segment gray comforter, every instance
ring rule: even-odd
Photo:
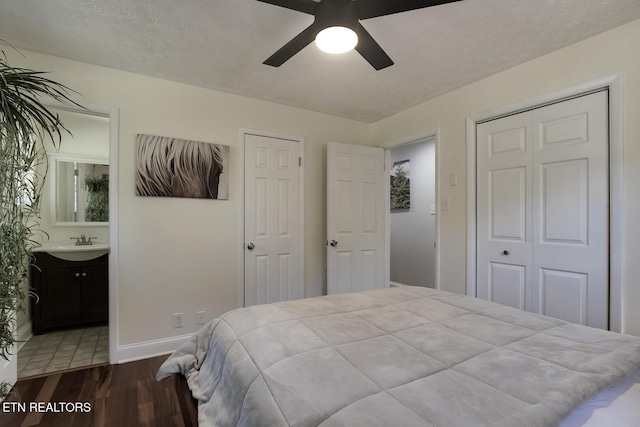
[[[207,324],[165,361],[157,375],[159,380],[183,372],[199,405],[200,426],[464,426],[548,426],[557,424],[582,402],[613,385],[640,367],[640,339],[585,327],[464,296],[418,287],[401,287],[360,293],[328,296],[256,306],[234,310]]]

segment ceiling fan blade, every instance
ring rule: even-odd
[[[388,56],[380,46],[366,30],[362,25],[359,25],[358,34],[358,43],[355,49],[377,70],[381,70],[394,64],[390,57]]]
[[[278,67],[288,60],[316,39],[315,38],[318,31],[314,23],[308,27],[276,52],[273,55],[263,62],[263,64]]]
[[[283,7],[289,9],[309,14],[313,14],[316,6],[317,2],[310,0],[257,0],[266,3]]]
[[[392,14],[418,9],[436,6],[449,3],[456,2],[462,0],[397,0],[393,1],[385,0],[357,0],[360,11],[360,19],[367,19]]]

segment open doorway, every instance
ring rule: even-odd
[[[389,246],[390,256],[390,280],[392,284],[437,288],[436,240],[436,137],[430,137],[418,141],[390,148],[389,153],[390,185],[390,218],[389,222],[390,232]]]
[[[110,266],[109,244],[112,222],[109,214],[114,212],[111,199],[113,181],[111,177],[111,151],[114,137],[113,114],[106,111],[74,110],[52,107],[70,133],[64,133],[60,147],[54,147],[50,141],[44,141],[44,148],[48,155],[48,161],[39,166],[47,170],[43,189],[37,242],[43,245],[34,249],[34,259],[28,287],[38,297],[29,299],[29,312],[19,314],[17,321],[17,363],[19,379],[109,362],[110,356],[109,306]],[[76,250],[66,250],[68,244]]]

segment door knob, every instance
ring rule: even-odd
[[[502,255],[509,255],[509,251],[508,250],[504,250],[502,253]]]
[[[335,240],[331,240],[330,243],[330,244],[332,247],[336,247],[338,244],[339,243]]]
[[[251,242],[247,244],[247,249],[250,250],[250,251],[255,249],[255,247],[254,243]]]

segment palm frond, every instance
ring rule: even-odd
[[[49,137],[56,148],[61,144],[63,131],[68,132],[55,112],[50,111],[43,103],[46,97],[68,106],[82,107],[70,98],[73,91],[63,85],[45,77],[45,73],[23,68],[10,67],[3,51],[0,57],[0,337],[0,359],[8,359],[15,343],[14,337],[15,313],[25,309],[25,293],[22,288],[26,281],[28,268],[33,258],[31,250],[37,243],[33,236],[43,233],[36,218],[38,213],[43,180],[36,172],[38,165],[46,164],[42,138]],[[0,383],[0,401],[8,391],[7,383]]]

